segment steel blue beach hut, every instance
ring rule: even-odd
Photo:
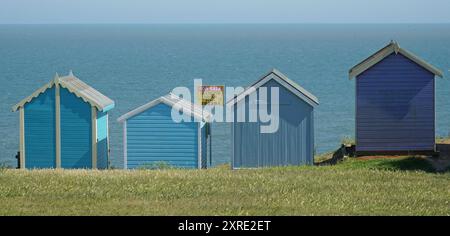
[[[401,48],[397,42],[393,41],[386,46],[349,70],[349,79],[356,78],[356,138],[356,154],[380,152],[435,151],[435,76],[443,77],[442,72],[436,68],[405,49]]]
[[[232,106],[235,121],[232,125],[232,168],[252,168],[272,166],[305,165],[311,165],[314,161],[314,109],[319,103],[316,97],[278,71],[274,69],[260,79],[233,99],[228,102],[226,106]],[[238,110],[239,104],[243,103],[247,113],[251,109],[249,105],[249,95],[256,93],[259,104],[271,106],[272,87],[278,88],[279,94],[279,126],[277,131],[273,133],[260,133],[262,122],[248,122],[249,116],[245,116],[244,122],[237,122]],[[262,101],[260,96],[262,87],[267,87],[267,101]]]
[[[108,167],[109,150],[108,143],[108,111],[114,108],[114,102],[110,99],[77,78],[70,72],[68,76],[60,77],[56,75],[54,79],[14,106],[11,110],[20,112],[20,161],[20,168],[95,168],[104,169]]]
[[[124,169],[147,168],[156,168],[161,165],[166,165],[177,168],[207,168],[207,163],[208,151],[211,156],[211,127],[209,120],[211,114],[202,110],[201,106],[195,105],[173,94],[168,94],[139,107],[125,114],[118,118],[119,122],[123,123],[123,135]],[[176,121],[172,117],[173,110],[184,117],[184,121]]]

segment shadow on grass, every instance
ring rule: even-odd
[[[450,172],[450,164],[442,158],[437,157],[437,158],[421,156],[382,156],[360,157],[356,158],[352,157],[344,157],[344,150],[341,148],[334,152],[325,154],[321,160],[315,163],[316,166],[335,166],[336,168],[353,169],[373,169],[395,171],[421,171],[431,173],[437,173]]]
[[[436,170],[430,162],[423,157],[408,157],[404,158],[391,158],[387,159],[385,158],[377,160],[367,160],[367,162],[374,162],[372,163],[366,163],[371,164],[368,168],[373,168],[380,169],[398,171],[422,171],[432,173],[436,173]]]

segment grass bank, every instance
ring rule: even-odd
[[[450,215],[450,172],[434,173],[423,160],[415,158],[402,158],[398,159],[364,160],[348,159],[334,166],[291,167],[233,171],[226,168],[217,168],[206,170],[148,170],[130,171],[114,170],[102,171],[80,170],[38,170],[28,171],[4,169],[0,170],[0,215]]]

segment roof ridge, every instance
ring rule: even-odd
[[[392,39],[386,46],[380,49],[363,60],[354,66],[349,70],[349,80],[357,76],[370,68],[385,58],[393,53],[399,53],[416,63],[430,72],[439,77],[443,78],[443,73],[438,69],[429,63],[412,53],[405,49],[401,48],[398,42]]]
[[[199,106],[170,92],[168,94],[161,96],[126,113],[120,116],[117,120],[118,122],[122,122],[135,116],[157,105],[158,104],[163,103],[169,106],[173,107],[177,104],[183,107],[183,104],[189,107],[188,111],[190,112],[190,115],[199,117],[208,121],[211,117],[211,113],[210,113]],[[201,113],[200,115],[198,109],[201,109]]]
[[[13,112],[40,95],[40,94],[45,92],[47,89],[51,88],[56,84],[60,85],[71,93],[80,98],[84,101],[96,107],[99,111],[103,111],[105,108],[109,108],[108,110],[112,108],[115,102],[109,98],[84,82],[75,76],[71,70],[69,75],[63,76],[59,76],[57,72],[53,79],[49,82],[40,88],[12,107]]]
[[[314,96],[314,95],[294,81],[290,79],[280,71],[275,68],[272,68],[271,70],[259,79],[246,88],[245,87],[244,91],[235,96],[227,101],[227,105],[233,104],[240,100],[242,98],[238,99],[241,96],[247,96],[247,94],[250,90],[251,88],[255,88],[255,84],[256,85],[265,79],[272,74],[276,75],[279,78],[286,83],[291,87],[303,95],[306,99],[310,100],[310,102],[306,101],[308,103],[312,105],[314,104],[317,105],[319,104],[318,98]],[[257,88],[261,86],[262,84],[261,85],[256,87]],[[305,99],[302,96],[301,99]]]

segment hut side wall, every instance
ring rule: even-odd
[[[434,150],[435,144],[435,98],[434,75],[430,72],[402,55],[393,53],[380,62],[358,76],[356,80],[356,133],[357,151],[403,151]]]
[[[108,115],[106,112],[102,112],[98,111],[97,114],[97,168],[100,169],[104,169],[108,168],[108,141],[109,143],[108,136]]]
[[[55,89],[53,88],[47,90],[35,98],[24,106],[24,118],[25,152],[26,153],[25,164],[26,168],[56,168],[56,153],[55,115]]]
[[[261,122],[236,122],[232,125],[233,129],[232,133],[233,137],[233,168],[247,168],[271,166],[302,165],[309,165],[313,164],[314,136],[314,126],[313,122],[314,116],[313,107],[273,80],[269,80],[263,87],[268,87],[268,100],[270,103],[270,87],[279,87],[280,105],[279,111],[280,117],[279,129],[276,133],[266,134],[260,133]],[[248,112],[249,97],[247,96],[245,100],[246,113]],[[235,105],[235,119],[237,116],[237,108]],[[248,121],[248,114],[245,115]],[[270,113],[270,105],[268,109]]]

